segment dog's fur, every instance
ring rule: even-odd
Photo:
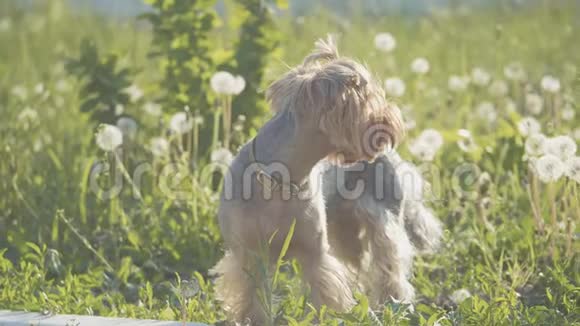
[[[369,296],[373,305],[379,305],[390,299],[410,302],[414,296],[414,290],[409,281],[412,260],[416,249],[422,252],[428,252],[436,249],[442,234],[441,224],[423,203],[424,199],[423,193],[426,189],[423,179],[416,169],[409,163],[402,160],[395,151],[388,151],[381,155],[373,162],[362,162],[359,168],[330,165],[324,171],[323,192],[326,200],[329,241],[332,248],[331,252],[348,265],[358,281],[359,288]],[[362,186],[360,194],[350,198],[356,192],[357,182]]]
[[[258,285],[263,281],[269,266],[263,266],[263,247],[268,246],[266,261],[276,261],[294,219],[297,223],[287,256],[301,262],[304,279],[310,284],[313,303],[318,306],[324,304],[338,311],[346,311],[354,305],[352,290],[352,271],[365,269],[375,276],[365,281],[369,290],[375,281],[382,285],[375,297],[382,299],[388,296],[410,300],[413,291],[407,280],[413,249],[402,222],[397,218],[402,201],[376,201],[365,195],[357,200],[342,200],[331,191],[332,183],[326,179],[340,167],[323,170],[326,165],[318,162],[328,161],[340,165],[358,161],[372,161],[380,154],[380,161],[392,162],[383,154],[387,146],[394,147],[402,137],[403,125],[398,108],[386,101],[383,89],[364,66],[351,59],[339,57],[333,41],[317,41],[315,50],[298,66],[289,71],[268,88],[267,97],[275,114],[258,133],[253,144],[244,145],[231,165],[225,183],[218,214],[219,221],[226,248],[225,257],[211,270],[216,276],[216,294],[234,322],[249,319],[256,325],[265,322],[266,315],[257,293]],[[268,199],[262,192],[268,190],[253,177],[260,169],[274,176],[281,169],[287,169],[291,180],[297,184],[309,183],[299,197],[284,198],[284,191],[274,191]],[[403,213],[413,239],[419,239],[417,243],[432,238],[421,224],[431,229],[431,221],[424,218],[413,220],[411,214]],[[361,254],[369,243],[372,256],[379,261],[376,268],[363,267]],[[320,189],[322,174],[326,184],[324,193],[329,199],[328,210]],[[254,144],[256,149],[255,157],[262,165],[252,161],[250,153]],[[360,233],[353,230],[366,230],[364,241]],[[290,180],[285,178],[281,186],[287,186]],[[327,214],[331,216],[327,232]],[[373,179],[373,174],[368,174],[367,179]],[[333,248],[329,244],[330,236]]]
[[[363,65],[346,58],[340,58],[333,43],[329,41],[317,41],[315,51],[305,58],[304,62],[287,73],[269,87],[267,97],[276,115],[259,131],[254,141],[257,149],[256,160],[269,165],[264,168],[272,173],[276,162],[283,163],[297,184],[309,179],[307,198],[284,199],[281,192],[274,192],[268,201],[261,193],[263,189],[255,178],[247,179],[248,171],[258,171],[250,159],[251,144],[245,144],[231,165],[224,189],[231,192],[231,198],[227,199],[223,192],[218,216],[227,251],[224,257],[212,270],[217,276],[216,293],[233,320],[240,321],[248,318],[257,324],[264,322],[265,315],[256,293],[262,273],[255,261],[256,253],[267,243],[272,262],[279,253],[294,218],[296,222],[295,232],[287,254],[301,263],[305,280],[310,284],[313,302],[317,305],[324,304],[339,311],[347,311],[354,303],[347,267],[329,253],[325,208],[322,193],[318,191],[321,172],[314,168],[322,159],[331,158],[337,161],[373,160],[387,145],[395,146],[403,131],[401,118],[397,108],[388,104],[380,85]],[[377,126],[383,131],[383,137],[370,144],[364,142],[367,129]],[[244,186],[249,182],[253,193],[249,198],[244,197]]]

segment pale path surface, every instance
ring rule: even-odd
[[[198,323],[185,323],[174,321],[140,320],[138,319],[116,318],[75,315],[44,315],[39,313],[23,312],[0,310],[0,326],[105,326],[109,325],[122,326],[136,326],[140,325],[163,326],[207,326],[206,324]]]

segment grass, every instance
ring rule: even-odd
[[[132,21],[113,21],[85,14],[73,15],[56,3],[24,14],[8,2],[0,4],[0,22],[10,20],[12,27],[0,31],[0,275],[0,309],[6,309],[143,318],[189,320],[212,323],[225,320],[207,273],[223,253],[216,217],[217,191],[203,182],[198,172],[209,162],[208,154],[200,158],[195,171],[178,164],[185,179],[163,192],[157,181],[164,159],[154,158],[148,149],[150,137],[163,136],[170,114],[157,118],[143,112],[143,103],[155,99],[159,77],[157,63],[146,58],[152,36],[146,26]],[[518,131],[518,123],[525,114],[525,85],[543,96],[545,110],[537,116],[547,136],[578,133],[580,92],[577,69],[580,65],[578,6],[572,2],[561,4],[544,3],[517,10],[505,5],[468,13],[455,11],[414,18],[354,16],[347,21],[322,12],[300,21],[283,16],[278,22],[283,39],[276,59],[269,64],[269,81],[307,54],[315,39],[333,31],[340,34],[340,51],[364,60],[381,77],[399,76],[408,84],[405,96],[395,100],[404,108],[405,119],[417,122],[400,149],[405,157],[421,164],[408,152],[408,146],[423,129],[434,128],[442,133],[446,142],[432,162],[421,167],[437,169],[429,176],[438,197],[433,206],[446,228],[444,246],[437,254],[416,259],[413,281],[419,296],[414,306],[387,302],[375,315],[386,325],[580,325],[578,225],[580,221],[577,183],[567,177],[546,185],[530,173],[524,157],[525,138]],[[139,120],[137,137],[123,144],[123,163],[130,172],[145,161],[152,165],[141,181],[143,200],[136,199],[127,185],[115,199],[103,200],[91,190],[89,175],[96,165],[115,161],[94,144],[95,127],[80,110],[79,83],[62,69],[62,58],[76,55],[81,38],[92,38],[101,49],[119,54],[124,65],[140,70],[135,82],[145,91],[145,99],[125,107],[125,112]],[[275,319],[293,325],[310,325],[316,318],[320,324],[372,324],[363,295],[357,297],[359,304],[349,315],[311,308],[306,288],[296,280],[301,268],[293,261],[281,261],[269,294]],[[514,61],[521,62],[528,75],[524,83],[510,82],[508,93],[497,98],[473,85],[456,94],[447,89],[448,76],[469,74],[474,66],[484,67],[496,79],[504,79],[504,67]],[[397,48],[390,56],[373,49],[374,34],[387,30],[397,38]],[[546,73],[559,77],[563,88],[556,96],[541,91],[540,80]],[[459,128],[471,130],[477,149],[464,153],[457,145]],[[432,66],[429,75],[418,77],[408,67],[415,57],[426,57]],[[497,119],[490,124],[476,112],[477,106],[487,100],[497,109]],[[577,113],[571,120],[557,121],[548,109],[553,105],[559,113],[568,101]],[[94,180],[105,187],[117,176],[116,168]],[[215,34],[226,47],[232,31]],[[462,301],[453,298],[463,288],[472,296]],[[26,90],[26,96],[15,96],[15,86]],[[247,130],[236,136],[246,138],[253,132]],[[508,109],[512,100],[517,109]],[[26,108],[34,111],[23,116]]]

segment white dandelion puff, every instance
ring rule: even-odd
[[[453,292],[450,297],[451,301],[458,305],[462,303],[464,301],[472,296],[468,289],[460,289]]]
[[[477,67],[472,70],[471,77],[475,85],[483,87],[488,85],[491,80],[491,77],[489,73],[483,69],[478,67]]]
[[[456,92],[461,92],[466,90],[469,84],[469,78],[470,77],[453,75],[449,77],[448,82],[448,87],[451,91]]]
[[[430,68],[430,65],[428,60],[424,58],[420,57],[413,60],[411,64],[411,69],[414,73],[419,75],[423,75],[429,72]]]
[[[523,81],[527,78],[527,74],[523,66],[520,62],[512,62],[504,68],[504,75],[508,80],[517,81]]]
[[[28,97],[28,92],[27,88],[21,85],[17,85],[11,88],[11,95],[15,96],[16,97],[22,101],[26,100]]]
[[[525,97],[525,105],[527,112],[534,115],[538,115],[542,112],[544,103],[543,99],[540,95],[533,93],[528,93]]]
[[[525,150],[526,154],[530,157],[537,157],[545,154],[545,146],[547,138],[546,136],[540,133],[530,135],[525,142]]]
[[[565,172],[565,168],[564,164],[560,158],[551,154],[545,154],[533,162],[534,171],[540,180],[545,183],[549,183],[554,182],[561,178]]]
[[[143,97],[144,93],[137,85],[134,84],[124,89],[124,93],[128,95],[130,100],[130,102],[134,103],[141,99]]]
[[[226,71],[217,71],[211,78],[210,83],[212,88],[215,93],[220,94],[224,94],[228,95],[232,94],[235,82],[235,77],[230,73]]]
[[[123,114],[125,109],[123,105],[121,104],[116,104],[114,110],[115,115],[118,116],[122,115]]]
[[[56,82],[55,87],[56,91],[62,93],[69,91],[71,88],[71,86],[69,82],[65,79],[60,79]]]
[[[17,119],[18,122],[21,127],[25,130],[27,130],[36,125],[39,123],[39,116],[37,111],[29,107],[26,107],[18,114]]]
[[[122,144],[123,140],[123,135],[121,131],[117,126],[106,124],[101,124],[96,134],[96,143],[98,147],[105,151],[113,151]]]
[[[405,130],[409,131],[415,129],[417,125],[416,121],[414,119],[410,118],[406,118],[405,120],[404,118],[404,124]]]
[[[375,46],[378,50],[385,52],[389,52],[393,51],[396,47],[396,40],[391,33],[380,33],[376,35],[374,40]]]
[[[460,138],[457,142],[458,147],[464,152],[471,152],[477,148],[477,146],[474,140],[470,131],[466,129],[459,129],[457,133]]]
[[[580,158],[579,156],[575,156],[565,161],[566,171],[566,175],[571,179],[577,182],[578,183],[580,183]]]
[[[580,127],[578,128],[576,128],[572,133],[573,138],[577,141],[580,141]]]
[[[241,93],[244,89],[246,85],[245,79],[241,76],[236,76],[226,71],[220,71],[215,73],[212,77],[210,81],[211,86],[214,92],[218,94],[229,95],[237,95]]]
[[[133,119],[129,117],[120,117],[117,121],[116,125],[120,129],[124,136],[130,139],[134,139],[135,137],[137,132],[138,126],[137,122]]]
[[[171,119],[169,125],[171,131],[177,134],[183,134],[189,132],[193,127],[193,122],[188,116],[185,112],[179,112],[175,114],[174,114]]]
[[[546,152],[553,155],[557,157],[561,160],[564,161],[571,157],[575,155],[577,151],[577,145],[575,141],[571,137],[564,135],[550,138],[546,141]]]
[[[510,98],[508,98],[505,100],[504,107],[505,111],[509,113],[513,113],[517,111],[517,105],[515,101]]]
[[[429,162],[433,161],[436,155],[437,151],[436,149],[430,146],[427,143],[416,140],[414,142],[410,143],[408,147],[409,151],[413,156],[421,161],[425,162]]]
[[[197,125],[202,125],[204,123],[204,119],[201,115],[197,115],[192,118],[194,124]]]
[[[498,114],[494,105],[490,102],[482,102],[477,106],[476,111],[477,115],[488,123],[493,123],[497,120]]]
[[[148,114],[154,117],[157,117],[161,115],[162,113],[162,108],[160,104],[152,102],[148,102],[143,105],[143,110]]]
[[[38,95],[42,95],[45,91],[45,87],[43,83],[37,83],[34,88],[34,92]]]
[[[159,157],[163,157],[168,155],[170,147],[169,143],[165,138],[161,137],[155,137],[150,140],[150,150],[154,156]]]
[[[228,149],[224,148],[219,148],[212,151],[210,157],[212,163],[216,163],[225,165],[229,166],[233,160],[234,157],[232,153]]]
[[[541,131],[541,126],[540,124],[535,118],[531,117],[524,117],[523,119],[519,121],[517,127],[520,134],[525,137],[538,133]]]
[[[396,97],[400,97],[404,95],[406,88],[405,83],[399,78],[394,77],[392,78],[388,78],[385,82],[385,91],[389,96]]]
[[[488,89],[488,90],[490,94],[491,95],[495,97],[502,97],[507,95],[509,91],[509,88],[507,83],[503,80],[494,80],[490,85]]]
[[[0,32],[6,32],[11,30],[12,26],[12,22],[10,18],[6,17],[0,20]]]
[[[437,150],[443,145],[444,141],[442,136],[440,132],[434,129],[425,129],[418,137],[417,139],[421,142],[426,144],[431,147],[432,147],[436,150]]]
[[[555,78],[556,77],[549,75],[547,75],[542,78],[541,82],[541,86],[544,91],[550,93],[557,93],[561,90],[561,85],[559,79]]]
[[[574,107],[570,104],[568,104],[561,110],[562,119],[566,121],[571,121],[574,119],[575,115],[575,111]]]
[[[239,75],[234,77],[234,83],[232,89],[232,94],[234,95],[238,95],[243,92],[244,88],[245,90],[246,83],[245,79],[241,76],[240,77]]]

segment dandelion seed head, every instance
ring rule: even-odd
[[[234,81],[233,85],[232,90],[233,95],[238,95],[243,92],[244,88],[245,90],[246,83],[245,79],[241,76],[240,77],[239,75],[234,77]]]
[[[577,141],[580,141],[580,127],[578,128],[576,128],[572,133],[573,138]]]
[[[168,155],[169,153],[169,147],[170,149],[169,143],[165,138],[161,137],[155,137],[150,140],[150,150],[154,156],[159,157],[164,157]]]
[[[37,111],[29,107],[26,107],[19,113],[17,117],[17,121],[19,125],[22,129],[27,130],[36,125],[39,123],[39,116]]]
[[[183,134],[189,132],[193,127],[193,121],[189,118],[185,112],[178,112],[171,117],[169,125],[171,131],[177,134]]]
[[[45,87],[43,83],[39,83],[35,85],[34,90],[35,94],[40,95],[42,95],[45,91]]]
[[[541,86],[544,91],[550,93],[554,94],[559,92],[561,88],[561,85],[559,79],[555,78],[556,77],[549,75],[547,75],[542,78],[541,82]]]
[[[400,78],[394,77],[386,79],[385,84],[385,91],[389,96],[396,97],[400,97],[404,95],[406,88],[405,83]]]
[[[210,157],[212,163],[216,163],[221,164],[228,166],[230,165],[233,160],[234,157],[232,153],[228,149],[224,148],[219,148],[212,151]]]
[[[442,136],[440,132],[434,129],[425,129],[418,137],[417,139],[421,142],[425,143],[425,144],[434,148],[437,150],[443,145],[444,141]]]
[[[474,84],[478,86],[483,87],[488,85],[491,79],[491,77],[489,73],[483,69],[478,67],[477,67],[473,69],[471,74],[471,78]]]
[[[5,17],[5,18],[0,19],[0,32],[6,32],[11,30],[12,28],[12,22],[10,18],[9,17]]]
[[[566,121],[571,121],[574,119],[575,115],[575,111],[574,107],[570,104],[568,104],[562,109],[561,113],[562,119]]]
[[[507,95],[509,91],[509,87],[507,83],[503,80],[494,80],[490,85],[488,89],[488,91],[492,96],[497,97],[503,97]]]
[[[129,95],[130,102],[134,103],[141,99],[143,97],[144,93],[137,85],[134,84],[124,89],[124,94],[125,92],[128,96]]]
[[[464,152],[471,152],[477,148],[477,147],[470,131],[466,129],[459,129],[457,133],[460,138],[457,142],[458,147]]]
[[[428,60],[424,58],[420,57],[413,60],[411,64],[411,69],[414,73],[419,75],[423,75],[428,73],[430,69],[430,65]]]
[[[528,156],[533,157],[537,157],[545,154],[545,145],[547,138],[546,136],[540,133],[536,133],[531,135],[526,139],[525,144],[525,151]]]
[[[154,117],[156,117],[161,116],[162,112],[162,108],[161,105],[153,102],[148,102],[143,105],[143,110],[148,114]]]
[[[525,103],[526,111],[531,114],[534,115],[538,115],[542,112],[544,103],[543,99],[540,95],[533,93],[528,93],[525,97]]]
[[[122,115],[123,114],[125,109],[123,105],[121,104],[116,104],[114,110],[115,115],[118,116]]]
[[[218,71],[211,77],[210,84],[213,91],[218,94],[227,95],[239,95],[245,88],[246,84],[245,79],[241,76],[235,76],[229,72],[225,71]]]
[[[497,120],[498,114],[494,105],[490,102],[482,102],[477,106],[476,111],[478,116],[483,119],[488,123],[493,123]]]
[[[546,154],[534,161],[533,165],[535,173],[542,182],[547,183],[555,182],[562,177],[565,171],[565,167],[562,161],[558,157],[551,154]]]
[[[564,135],[555,137],[548,139],[545,144],[546,148],[546,152],[553,155],[557,157],[561,160],[564,161],[575,155],[577,150],[577,145],[575,141],[571,137]]]
[[[71,88],[71,86],[69,82],[65,79],[60,79],[56,82],[55,87],[56,91],[62,93],[64,93],[70,90]]]
[[[451,294],[450,298],[454,303],[458,305],[462,303],[464,301],[472,296],[468,289],[460,289],[455,291]]]
[[[531,117],[524,117],[523,119],[519,121],[517,126],[520,134],[525,137],[538,133],[541,131],[541,126],[540,124],[535,118]]]
[[[469,77],[465,76],[461,76],[453,75],[449,77],[448,82],[448,87],[451,91],[456,92],[461,92],[466,90],[470,82]]]
[[[566,175],[571,179],[577,182],[578,183],[580,183],[580,156],[575,156],[565,161],[566,171]]]
[[[193,117],[193,123],[197,125],[203,125],[204,121],[204,120],[203,116],[199,115],[197,115]]]
[[[386,53],[391,52],[396,48],[396,40],[393,36],[392,34],[388,33],[384,32],[386,33],[380,33],[375,36],[374,43],[376,48],[381,51]]]
[[[436,155],[437,150],[425,143],[417,140],[409,144],[408,148],[410,153],[416,158],[423,162],[429,162],[433,161]]]
[[[98,147],[105,151],[113,151],[122,144],[123,140],[123,135],[121,131],[117,126],[106,124],[101,124],[96,134],[96,143]]]
[[[512,62],[504,68],[504,75],[508,80],[517,81],[523,81],[527,78],[527,74],[523,66],[520,62]]]
[[[11,90],[11,95],[12,95],[16,97],[20,100],[23,101],[27,99],[28,97],[28,92],[27,88],[21,85],[15,85],[17,86],[13,86]]]

